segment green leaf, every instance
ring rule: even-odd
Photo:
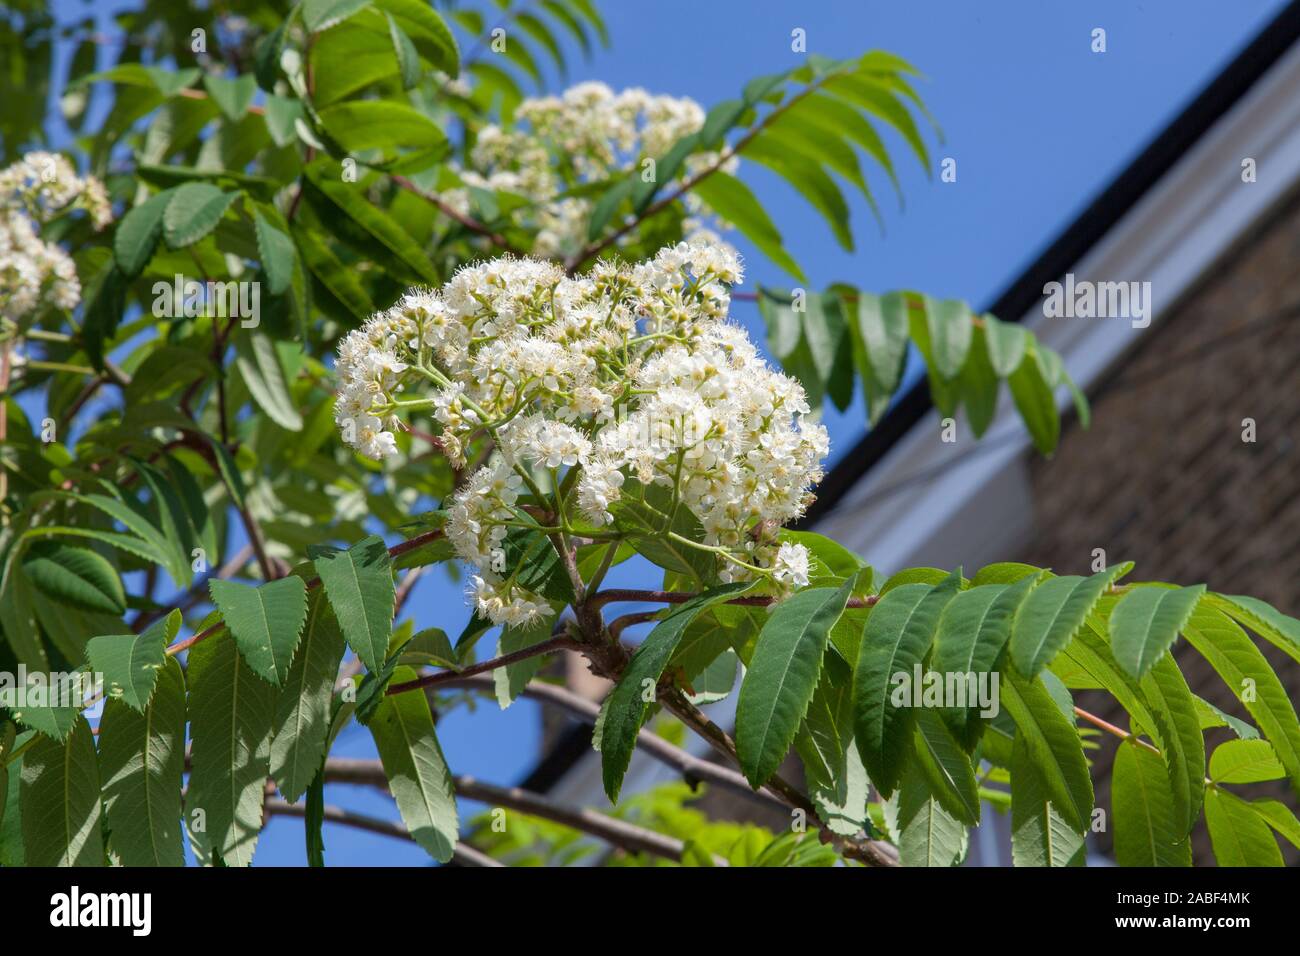
[[[349,18],[370,5],[370,0],[303,0],[301,8],[302,21],[307,30],[312,33],[325,31]]]
[[[1009,668],[1000,683],[1002,702],[1012,717],[1053,804],[1069,825],[1080,833],[1085,829],[1093,803],[1093,790],[1079,736],[1072,720],[1067,719],[1040,680],[1029,682]]]
[[[370,671],[376,671],[382,666],[387,649],[395,606],[395,592],[389,555],[382,539],[372,534],[345,550],[326,546],[312,547],[308,550],[347,643]]]
[[[852,589],[852,579],[838,588],[810,588],[796,593],[778,605],[761,630],[738,697],[735,734],[739,765],[753,787],[757,788],[773,774],[789,750],[815,691],[830,630],[842,614]]]
[[[791,184],[826,221],[840,246],[851,253],[855,248],[850,225],[850,208],[837,184],[816,162],[794,153],[776,148],[770,142],[754,141],[746,148],[745,156],[771,169]]]
[[[99,751],[102,767],[104,800],[112,850],[125,866],[184,866],[184,856],[181,829],[186,717],[184,676],[174,657],[159,668],[156,688],[143,711],[134,710],[121,700],[107,700],[99,731]]]
[[[493,673],[497,700],[501,709],[505,709],[514,701],[545,663],[545,655],[538,655],[496,669]],[[511,653],[543,642],[552,636],[553,621],[549,618],[544,618],[530,626],[503,628],[497,647],[497,656]]]
[[[507,581],[556,601],[568,604],[574,600],[573,583],[554,543],[548,535],[534,529],[511,528],[502,542]]]
[[[245,505],[244,497],[245,491],[239,468],[230,453],[221,442],[207,435],[208,442],[213,451],[215,461],[223,482],[231,498],[231,503],[237,508],[242,509]]]
[[[294,98],[279,96],[268,92],[265,102],[265,113],[264,117],[268,133],[276,147],[282,147],[297,140],[296,122],[304,119],[305,115],[302,102]]]
[[[1211,594],[1208,601],[1222,610],[1243,625],[1249,628],[1300,662],[1300,620],[1280,612],[1264,602],[1250,596]]]
[[[957,386],[967,413],[967,418],[973,433],[978,438],[983,435],[995,417],[998,397],[998,382],[996,373],[990,361],[984,334],[981,330],[972,339],[965,363],[961,370]]]
[[[1140,679],[1170,647],[1189,619],[1205,590],[1203,585],[1178,589],[1152,588],[1134,588],[1119,600],[1110,616],[1111,645],[1116,660],[1127,672]]]
[[[981,317],[985,341],[990,362],[997,376],[1002,379],[1009,378],[1020,365],[1025,355],[1030,336],[1026,329],[1019,324],[1004,322],[987,313]]]
[[[269,773],[272,720],[277,692],[274,687],[257,677],[239,655],[234,641],[218,634],[192,647],[188,657],[189,712],[192,747],[191,773],[185,803],[186,821],[199,861],[210,864],[217,856],[228,866],[250,866],[263,821],[264,786]]]
[[[459,671],[463,666],[447,634],[440,628],[427,628],[413,635],[402,652],[399,663],[415,666],[430,665]]]
[[[1016,616],[1009,645],[1009,654],[1017,669],[1027,677],[1034,677],[1070,642],[1083,625],[1088,614],[1120,571],[1121,565],[1088,577],[1066,576],[1051,578],[1038,585],[1026,599]]]
[[[28,703],[20,708],[11,708],[10,715],[19,723],[52,739],[61,741],[65,740],[74,728],[80,712],[78,706],[43,706],[32,702],[33,685],[29,674],[29,680],[26,686]],[[41,685],[43,689],[48,685]]]
[[[1278,759],[1272,746],[1265,740],[1242,740],[1238,739],[1225,742],[1216,747],[1210,758],[1209,770],[1210,778],[1217,784],[1240,784],[1262,782],[1284,778],[1287,772]]]
[[[441,129],[424,114],[405,104],[386,100],[351,100],[327,106],[320,111],[320,119],[327,132],[348,152],[358,152],[371,149],[389,149],[404,147],[443,153],[450,149],[450,144]]]
[[[1213,851],[1220,867],[1284,866],[1282,854],[1268,824],[1249,804],[1228,792],[1215,787],[1206,792],[1205,814]]]
[[[34,731],[25,731],[15,735],[13,723],[0,724],[0,811],[0,867],[17,867],[25,864],[22,834],[20,792],[23,754],[15,752],[34,736]]]
[[[903,775],[898,792],[886,809],[887,820],[892,813],[890,828],[895,835],[902,865],[910,867],[949,867],[957,865],[965,855],[968,841],[967,829],[944,809],[930,793],[925,777],[916,766],[910,766]]]
[[[1300,849],[1300,822],[1292,811],[1279,801],[1270,799],[1256,799],[1247,804],[1276,831],[1298,849]]]
[[[924,295],[922,301],[923,320],[929,343],[935,371],[945,380],[957,379],[965,362],[973,334],[973,318],[967,305],[959,300],[936,300]]]
[[[68,866],[95,867],[105,864],[101,825],[100,779],[93,734],[84,717],[79,716],[64,743],[41,734],[23,756],[20,781],[21,822],[26,865],[38,867]]]
[[[1052,388],[1044,377],[1041,362],[1036,352],[1030,352],[1007,380],[1015,404],[1030,433],[1034,445],[1041,455],[1049,455],[1056,449],[1060,435],[1060,420]]]
[[[889,84],[871,73],[833,75],[825,82],[824,89],[877,116],[896,129],[904,138],[915,154],[922,167],[929,173],[931,168],[928,151],[915,121],[904,105],[894,96]]]
[[[1185,831],[1176,821],[1176,811],[1162,759],[1131,740],[1120,744],[1115,758],[1112,783],[1112,804],[1114,823],[1114,849],[1117,862],[1122,866],[1172,867],[1192,865],[1191,847]]]
[[[418,52],[436,68],[454,78],[460,73],[460,57],[455,37],[440,14],[423,0],[374,0],[374,6],[392,16],[411,39]]]
[[[92,671],[103,675],[106,693],[110,699],[117,700],[138,713],[143,713],[148,706],[161,670],[165,664],[165,651],[178,632],[182,619],[180,610],[173,610],[164,618],[157,620],[141,634],[95,637],[86,644],[86,657]]]
[[[244,116],[252,102],[257,89],[257,80],[253,74],[245,74],[232,79],[207,72],[202,79],[209,95],[228,119],[233,122],[239,120]]]
[[[452,779],[436,736],[428,700],[422,692],[385,695],[369,725],[392,793],[403,821],[417,843],[440,863],[451,859],[458,837],[458,820]],[[400,683],[415,679],[416,672],[402,665],[393,673],[394,681]]]
[[[898,674],[904,674],[909,681],[928,651],[942,613],[959,589],[960,573],[955,572],[938,585],[908,584],[896,588],[880,599],[869,616],[858,658],[854,680],[855,708],[855,742],[871,780],[882,795],[887,796],[898,786],[916,715],[909,699],[900,707],[890,699],[898,693]]]
[[[745,184],[727,173],[718,171],[696,184],[694,191],[717,215],[731,223],[758,247],[771,261],[801,282],[807,281],[804,273],[783,247],[781,235],[762,206]]]
[[[1191,692],[1172,656],[1166,653],[1141,681],[1140,690],[1151,706],[1151,719],[1168,773],[1174,800],[1174,825],[1182,837],[1186,835],[1199,817],[1204,795],[1206,764],[1204,739]]]
[[[289,431],[302,431],[303,420],[285,378],[285,374],[275,342],[263,331],[250,329],[241,331],[234,338],[236,353],[235,363],[248,390],[260,408],[277,424]]]
[[[612,803],[616,803],[635,745],[636,739],[652,701],[656,699],[657,686],[664,669],[689,625],[706,608],[743,592],[750,586],[750,582],[736,582],[709,590],[676,607],[657,623],[633,655],[626,669],[608,698],[600,747],[604,788]]]
[[[1086,849],[1083,829],[1072,826],[1058,810],[1032,757],[1023,734],[1017,733],[1013,742],[1009,767],[1011,774],[1011,832],[1013,865],[1019,867],[1060,867],[1085,865]]]
[[[1247,722],[1228,714],[1199,696],[1193,695],[1193,701],[1200,726],[1202,730],[1214,727],[1229,727],[1239,739],[1259,739],[1259,731]]]
[[[878,296],[862,293],[858,297],[856,314],[850,309],[850,331],[855,363],[867,394],[872,425],[879,421],[901,380],[908,343],[908,312],[905,298],[899,292]]]
[[[321,159],[306,167],[304,172],[314,190],[324,221],[335,221],[340,213],[358,230],[372,239],[421,280],[438,285],[442,279],[420,246],[398,222],[367,200],[361,187],[356,184],[341,181],[339,164]]]
[[[163,234],[168,245],[174,249],[184,248],[202,239],[214,230],[227,210],[239,196],[239,192],[226,192],[211,184],[202,182],[191,182],[177,187],[171,194],[170,199],[163,213]]]
[[[852,745],[853,723],[852,670],[834,654],[828,654],[824,661],[822,675],[795,743],[803,766],[808,792],[816,805],[819,816],[833,832],[850,837],[869,826],[866,806],[870,783],[856,748]]]
[[[1288,693],[1262,654],[1236,624],[1220,611],[1202,604],[1193,614],[1183,633],[1186,638],[1211,665],[1246,708],[1275,750],[1295,790],[1300,791],[1300,724]]]
[[[931,669],[943,674],[990,674],[996,671],[997,663],[1010,636],[1014,616],[1036,583],[1036,576],[1026,576],[1013,585],[992,584],[976,586],[957,594],[944,610],[937,629]],[[954,708],[945,712],[948,721],[967,746],[973,745],[980,729],[979,703],[968,699],[966,709]]]
[[[917,763],[928,782],[931,793],[944,809],[959,821],[970,826],[978,825],[980,817],[980,806],[978,790],[971,762],[936,711],[919,707],[916,717],[916,749]]]
[[[255,209],[253,214],[256,238],[259,258],[268,280],[268,290],[273,297],[283,294],[291,284],[296,253],[293,241],[282,231],[269,223],[259,210]]]
[[[304,831],[308,867],[324,867],[324,860],[323,824],[324,820],[324,778],[323,771],[318,771],[307,790]]]
[[[213,578],[209,583],[209,591],[243,658],[257,675],[275,686],[281,686],[288,674],[307,614],[306,588],[302,578],[292,576],[255,586]]]
[[[836,367],[838,357],[842,355],[843,342],[847,331],[838,296],[810,295],[807,300],[803,321],[804,338],[820,383],[828,392]],[[851,390],[839,397],[831,396],[840,410],[845,410],[851,400]]]
[[[0,630],[17,660],[31,669],[45,671],[49,669],[46,655],[40,638],[35,606],[37,596],[33,586],[16,560],[0,560]],[[10,557],[15,557],[14,552],[10,551]]]
[[[422,78],[423,70],[419,62],[418,54],[410,38],[389,12],[385,12],[394,51],[402,81],[403,89],[409,90],[418,85]]]
[[[375,307],[364,287],[355,274],[342,263],[316,231],[295,224],[294,234],[302,260],[315,278],[359,320],[363,321],[375,311]]]
[[[627,175],[616,180],[594,203],[588,225],[588,241],[595,241],[600,237],[618,209],[633,193],[638,188],[639,178],[633,175]]]
[[[162,234],[164,212],[171,201],[175,190],[167,189],[153,196],[131,209],[118,223],[113,236],[113,250],[118,267],[125,276],[133,279],[141,273],[152,257]]]
[[[5,844],[7,840],[7,832],[3,826],[6,808],[9,802],[9,765],[13,758],[14,745],[16,737],[16,726],[11,722],[6,720],[0,723],[0,866],[8,865],[5,855]],[[20,771],[20,763],[15,763],[15,772]],[[17,802],[15,798],[15,813],[17,813]],[[20,754],[18,760],[22,760]]]
[[[295,801],[301,797],[319,771],[325,753],[334,687],[345,646],[342,635],[325,595],[318,590],[312,594],[303,635],[277,702],[273,719],[270,758],[271,775],[286,800]]]
[[[29,547],[23,559],[23,569],[35,587],[49,597],[82,610],[120,616],[126,609],[125,593],[116,571],[108,561],[94,551],[52,542],[37,542]]]
[[[628,542],[637,552],[663,569],[688,575],[692,584],[703,590],[716,580],[716,559],[713,554],[693,548],[666,537],[664,532],[669,531],[692,541],[701,541],[704,535],[698,520],[688,508],[678,508],[670,526],[667,512],[672,510],[670,492],[662,485],[641,486],[632,479],[624,486],[622,497],[610,507],[619,527],[628,531]],[[644,500],[637,499],[638,492],[644,495]]]
[[[290,16],[281,21],[277,26],[258,41],[254,49],[254,74],[259,86],[270,94],[273,90],[280,75],[280,60],[293,18]]]

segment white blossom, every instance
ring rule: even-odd
[[[804,545],[785,542],[780,545],[773,561],[773,577],[778,581],[791,584],[795,587],[806,587],[809,582],[809,551]]]
[[[349,334],[338,347],[336,419],[351,446],[377,459],[396,454],[395,432],[404,416],[427,414],[447,456],[464,468],[466,451],[480,438],[492,440],[493,457],[469,476],[449,502],[446,534],[460,557],[478,569],[472,593],[480,612],[499,623],[519,624],[549,613],[550,602],[518,585],[504,565],[505,538],[541,522],[520,498],[565,512],[544,520],[586,523],[587,528],[617,527],[619,502],[654,485],[670,491],[671,508],[689,510],[703,527],[703,546],[719,550],[718,574],[725,581],[767,575],[782,593],[808,584],[808,554],[802,546],[776,543],[776,530],[805,511],[829,447],[825,428],[815,420],[800,383],[767,365],[743,329],[729,321],[730,285],[741,280],[744,268],[734,250],[698,243],[680,243],[635,266],[605,260],[585,276],[569,277],[552,262],[503,258],[461,268],[441,289],[414,291]],[[550,497],[541,487],[567,490]]]
[[[73,209],[85,210],[97,230],[111,220],[111,208],[103,184],[93,177],[79,177],[68,160],[61,155],[34,151],[0,172],[0,317],[18,323],[48,307],[70,312],[81,302],[81,288],[73,261],[58,245],[41,239],[40,226]]]
[[[607,180],[620,173],[640,169],[646,160],[661,160],[679,140],[702,129],[706,111],[693,99],[652,94],[638,87],[616,92],[601,82],[583,82],[558,95],[524,99],[515,111],[516,125],[508,129],[490,124],[479,130],[469,158],[469,167],[459,171],[465,186],[519,194],[536,206],[534,254],[559,259],[576,252],[585,242],[594,199],[561,195],[574,185]],[[683,196],[689,215],[682,225],[686,241],[705,240],[722,246],[719,232],[727,228],[692,191]],[[675,177],[680,182],[713,165],[734,174],[740,159],[703,150],[688,156]],[[469,188],[447,190],[441,197],[462,215],[471,213]]]

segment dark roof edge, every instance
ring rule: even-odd
[[[1296,0],[1281,11],[1181,113],[1149,143],[1140,155],[1108,186],[986,310],[1005,320],[1020,321],[1041,297],[1044,284],[1058,279],[1086,254],[1153,185],[1300,39],[1300,0]],[[817,489],[817,499],[798,524],[806,528],[826,514],[932,407],[928,383],[924,378],[906,391],[875,428],[869,431],[828,474]]]

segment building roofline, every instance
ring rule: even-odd
[[[1300,37],[1300,0],[1296,0],[1283,9],[1175,119],[1168,124],[1147,146],[997,298],[986,310],[1006,321],[1020,321],[1042,297],[1044,285],[1059,278],[1081,259],[1284,54]],[[933,406],[927,379],[923,376],[898,399],[874,429],[869,430],[826,476],[817,488],[817,499],[797,525],[807,528],[826,515],[848,492]]]

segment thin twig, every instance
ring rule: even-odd
[[[519,255],[525,255],[522,251],[515,247],[501,234],[494,231],[484,224],[458,211],[436,194],[426,191],[404,176],[394,174],[391,179],[398,186],[435,206],[440,212],[469,231],[486,238],[494,245],[506,251]]]
[[[679,604],[684,603],[699,596],[693,592],[629,589],[607,589],[591,596],[588,601],[588,605],[599,608],[609,603],[622,603],[641,602]],[[758,595],[737,597],[720,603],[738,606],[765,607],[778,600],[774,597]],[[861,608],[872,607],[879,599],[879,595],[871,595],[864,597],[849,597],[846,608]]]
[[[738,754],[732,738],[686,699],[678,690],[674,689],[660,696],[661,702],[689,727],[702,737],[718,752],[739,766]],[[895,847],[870,839],[845,838],[822,826],[821,833],[823,841],[831,844],[842,854],[871,866],[886,867],[898,866]],[[777,774],[773,774],[767,782],[768,786],[782,797],[791,808],[803,811],[808,821],[818,821],[817,808],[799,789]]]
[[[1122,740],[1129,740],[1157,755],[1161,753],[1159,749],[1150,743],[1119,727],[1106,721],[1100,717],[1075,705],[1073,709],[1075,714],[1079,717],[1108,733]]]
[[[323,809],[323,819],[328,822],[340,824],[367,831],[406,840],[414,840],[405,825],[357,813],[332,805],[325,805]],[[500,867],[504,865],[481,851],[463,842],[458,842],[453,852],[453,859],[459,864],[467,866]],[[305,818],[307,809],[304,805],[291,803],[277,798],[265,800],[266,814]]]
[[[642,852],[679,862],[682,858],[683,843],[679,840],[587,808],[570,808],[539,794],[516,787],[505,787],[487,783],[470,776],[455,776],[453,780],[455,792],[461,798],[480,801],[494,807],[505,807],[532,816],[553,821],[599,838],[612,845],[633,853]],[[348,758],[328,758],[325,763],[324,778],[329,782],[363,784],[387,789],[388,781],[380,761]]]
[[[516,662],[560,650],[570,649],[577,650],[583,647],[580,643],[566,636],[560,635],[534,645],[469,666],[460,671],[444,671],[433,674],[425,675],[413,680],[388,686],[386,695],[393,695],[415,690],[441,686],[453,683],[458,679],[489,672]]]
[[[675,745],[646,727],[638,732],[636,744],[661,763],[681,772],[688,782],[703,781],[783,811],[787,809],[785,801],[766,787],[755,791],[740,773],[726,766],[702,759]],[[598,704],[559,685],[533,680],[519,693],[525,697],[558,707],[589,723],[595,723],[600,711]],[[486,675],[456,675],[456,679],[448,681],[445,686],[470,688],[490,692],[494,686],[493,679]]]

